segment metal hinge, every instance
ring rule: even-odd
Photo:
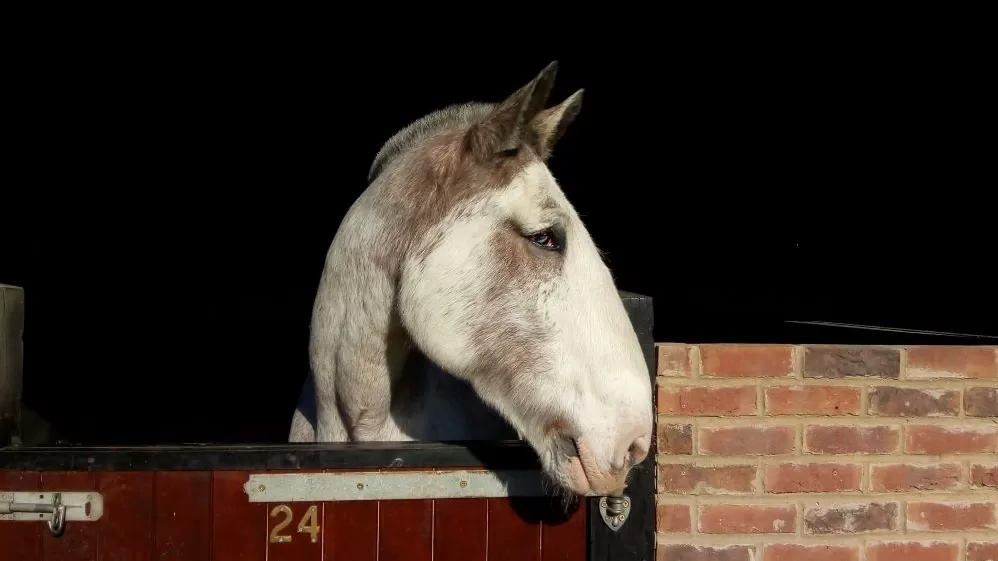
[[[101,494],[96,492],[53,492],[31,491],[9,492],[0,491],[0,521],[46,521],[52,534],[58,536],[62,534],[65,522],[70,521],[90,522],[100,519],[103,513],[103,499]]]

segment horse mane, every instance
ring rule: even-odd
[[[370,168],[368,175],[368,183],[373,182],[398,156],[424,139],[438,132],[449,129],[469,126],[487,116],[491,110],[495,108],[496,103],[472,102],[465,102],[451,105],[427,114],[411,123],[391,136],[382,146],[376,156]]]

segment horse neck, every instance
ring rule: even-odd
[[[395,271],[378,264],[364,253],[371,247],[359,232],[377,222],[376,213],[360,208],[349,213],[331,246],[314,305],[310,351],[316,403],[315,433],[318,440],[388,441],[399,440],[493,440],[517,438],[515,431],[478,397],[470,385],[442,370],[414,347],[399,319],[395,296],[397,291]]]

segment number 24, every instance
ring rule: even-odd
[[[280,514],[284,514],[284,519],[277,523],[270,531],[269,538],[269,543],[288,543],[292,541],[292,535],[283,535],[279,533],[291,523],[293,515],[291,508],[286,505],[282,504],[274,507],[270,513],[270,517],[276,517]],[[308,533],[312,543],[317,543],[320,527],[317,522],[317,507],[312,504],[308,509],[297,525],[298,533]]]

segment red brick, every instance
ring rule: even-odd
[[[806,345],[804,353],[803,378],[828,378],[873,377],[889,379],[898,379],[900,374],[900,350],[890,348],[835,345]]]
[[[948,378],[967,379],[998,379],[998,366],[995,347],[971,346],[940,346],[911,347],[907,351],[907,365],[906,376],[910,379],[944,379]]]
[[[937,455],[950,453],[954,454],[963,453],[991,453],[998,449],[998,426],[991,425],[965,426],[952,426],[948,427],[938,426],[912,426],[907,427],[907,434],[905,444],[905,451],[909,453]]]
[[[659,466],[659,475],[658,480],[659,492],[681,494],[704,494],[751,493],[756,491],[757,466],[750,465],[702,466],[688,463],[686,464],[664,464]]]
[[[813,535],[842,534],[855,534],[885,531],[896,531],[900,526],[899,521],[900,505],[895,502],[874,502],[870,503],[842,504],[835,505],[813,507],[805,509],[804,520],[805,533]]]
[[[703,376],[736,378],[751,377],[786,377],[793,376],[793,345],[741,345],[705,344],[700,346],[700,351]]]
[[[690,533],[692,529],[691,510],[689,505],[677,504],[661,504],[657,506],[657,518],[656,527],[658,532],[663,533]]]
[[[755,547],[742,545],[716,545],[712,546],[679,544],[659,544],[657,548],[656,561],[755,561]]]
[[[959,464],[951,463],[932,465],[904,464],[874,465],[871,472],[871,486],[873,492],[898,492],[954,490],[961,487],[961,468]]]
[[[959,547],[958,542],[934,541],[892,541],[890,542],[879,542],[868,544],[866,551],[866,561],[958,561]]]
[[[694,363],[692,351],[693,347],[687,345],[677,344],[656,344],[657,352],[657,375],[665,377],[692,377],[694,370]]]
[[[998,417],[998,387],[972,387],[965,390],[964,402],[965,412],[967,416],[978,417]]]
[[[998,561],[998,541],[993,542],[968,542],[967,549],[966,561]]]
[[[898,448],[900,440],[900,431],[898,427],[890,426],[829,426],[815,425],[806,427],[804,435],[804,445],[806,450],[813,453],[828,454],[883,454],[895,452]]]
[[[857,491],[861,490],[862,476],[861,465],[830,464],[803,464],[786,463],[767,466],[765,473],[765,488],[767,493],[811,493]]]
[[[782,426],[769,427],[711,427],[701,428],[699,434],[699,449],[701,454],[714,455],[773,455],[793,453],[796,437],[796,427]]]
[[[812,545],[786,544],[774,544],[766,546],[763,561],[859,561],[859,550],[854,546]]]
[[[703,505],[700,512],[699,527],[700,532],[706,534],[792,534],[796,532],[797,511],[793,505],[778,506],[770,505]]]
[[[909,502],[907,508],[907,529],[921,531],[970,531],[998,529],[998,520],[996,520],[995,502],[929,502]]]
[[[998,463],[992,464],[982,464],[976,463],[971,465],[970,472],[972,485],[980,487],[989,487],[998,489]]]
[[[905,388],[899,387],[881,386],[870,388],[868,414],[875,416],[898,416],[902,417],[913,416],[955,416],[959,414],[960,408],[959,390]]]
[[[756,394],[756,387],[747,386],[724,388],[707,388],[687,386],[683,387],[669,386],[658,386],[658,402],[659,412],[664,414],[690,416],[753,415],[757,413]]]
[[[692,424],[672,424],[660,423],[657,428],[658,436],[657,451],[659,454],[682,455],[689,455],[693,453]]]
[[[839,386],[785,386],[767,388],[765,393],[767,414],[772,415],[857,415],[860,409],[861,392],[859,388]]]

